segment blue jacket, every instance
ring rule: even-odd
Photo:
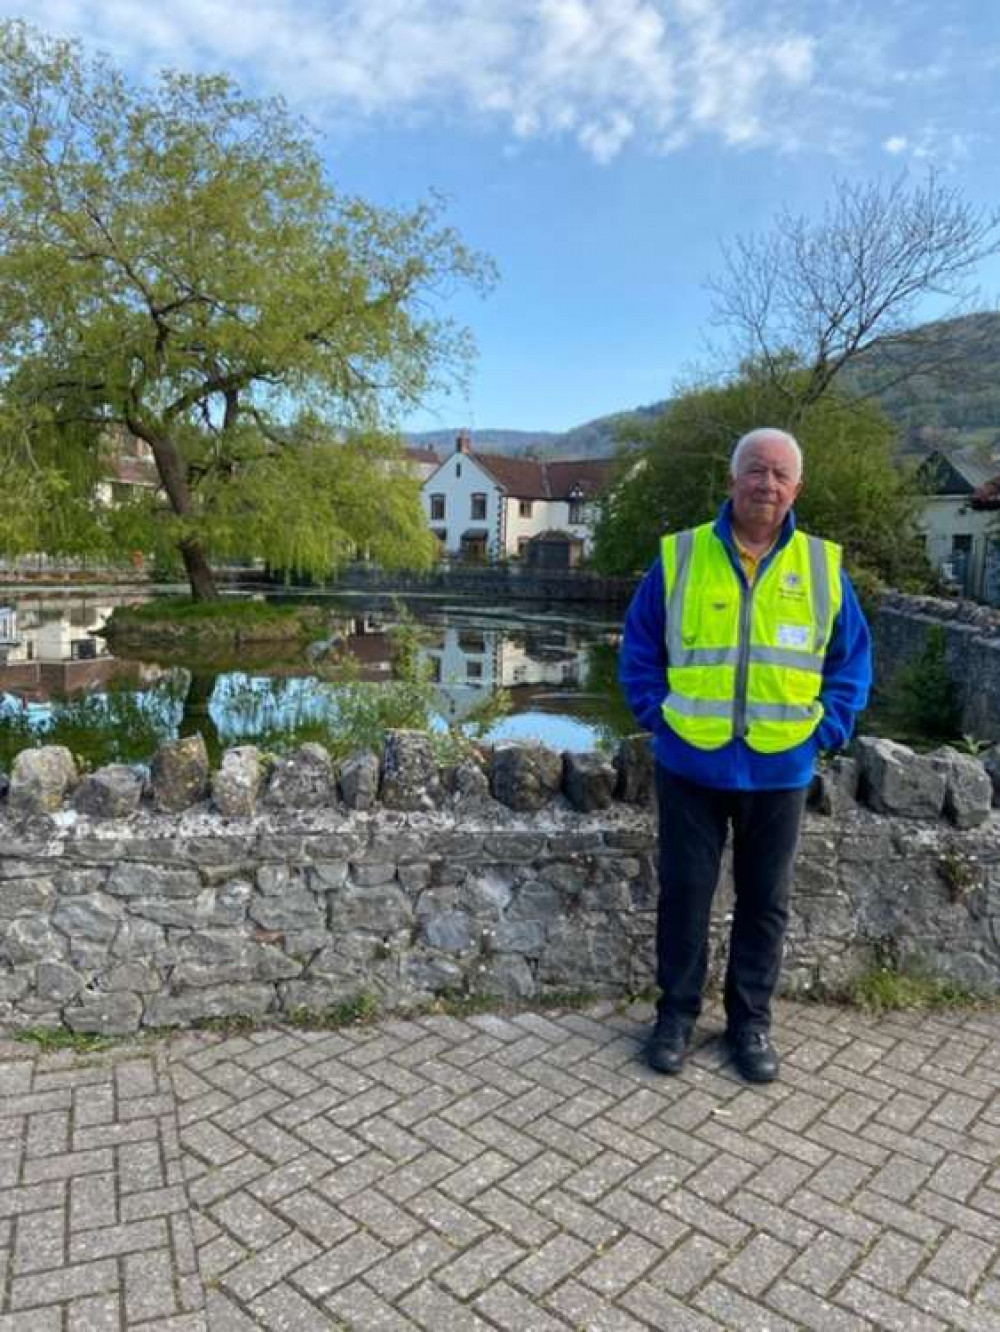
[[[629,706],[641,726],[652,733],[656,761],[675,774],[705,786],[729,789],[789,789],[809,785],[818,751],[839,749],[850,737],[855,717],[866,705],[872,678],[870,633],[850,582],[841,572],[843,598],[825,659],[820,700],[825,713],[814,735],[801,745],[775,754],[756,753],[739,738],[716,750],[699,750],[676,735],[663,718],[661,706],[667,692],[666,613],[663,573],[659,557],[643,578],[627,611],[619,659],[619,677]],[[713,529],[727,550],[737,577],[747,583],[733,542],[730,501],[721,507]],[[758,577],[795,531],[794,513],[789,512],[774,548],[762,561]]]

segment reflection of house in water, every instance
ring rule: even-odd
[[[0,691],[13,693],[26,700],[37,701],[84,692],[105,685],[112,677],[122,674],[122,664],[108,653],[103,639],[94,635],[111,613],[116,600],[74,596],[72,600],[34,597],[19,599],[16,604],[0,608]]]
[[[376,614],[367,614],[358,616],[338,617],[333,623],[328,649],[337,656],[344,655],[354,659],[358,666],[361,680],[378,681],[387,679],[392,671],[393,646],[385,620]]]
[[[533,629],[519,634],[490,628],[450,625],[443,630],[440,645],[425,650],[424,654],[430,662],[441,712],[448,720],[460,720],[492,693],[502,688],[510,691],[519,710],[540,687],[575,687],[583,681],[587,656],[585,647],[560,628]]]
[[[17,612],[13,606],[0,606],[0,664],[5,663],[11,650],[18,646],[17,631]]]

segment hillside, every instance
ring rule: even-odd
[[[935,447],[967,448],[991,453],[1000,443],[1000,314],[986,312],[917,328],[913,342],[885,352],[876,345],[844,378],[850,389],[876,397],[900,430],[900,449],[904,452],[922,452]],[[932,363],[931,369],[920,369],[926,363]]]
[[[845,386],[866,396],[875,396],[900,430],[900,452],[911,453],[941,447],[967,449],[990,455],[1000,447],[1000,313],[981,313],[919,327],[910,342],[887,351],[875,346],[845,376]],[[546,458],[599,458],[613,455],[615,424],[628,414],[659,415],[670,405],[667,400],[594,419],[564,432],[540,432],[494,429],[474,431],[474,443],[481,451]],[[453,449],[457,428],[409,435],[411,443],[445,452]]]

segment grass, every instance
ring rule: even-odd
[[[303,607],[282,605],[264,601],[228,597],[206,602],[198,602],[186,597],[172,598],[157,598],[137,606],[116,608],[112,619],[115,625],[160,623],[193,624],[219,622],[238,624],[274,623],[300,618]]]
[[[426,1003],[384,1014],[375,995],[365,990],[323,1009],[297,1008],[282,1016],[272,1015],[258,1019],[237,1017],[210,1019],[196,1024],[199,1028],[233,1033],[275,1024],[283,1024],[306,1030],[332,1030],[373,1024],[384,1015],[410,1018],[439,1015],[463,1018],[489,1013],[505,1014],[559,1010],[579,1010],[597,1001],[598,996],[584,991],[560,991],[523,1001],[504,1001],[494,996],[470,994],[458,991],[443,991]]]
[[[962,985],[958,982],[931,975],[915,968],[898,968],[880,965],[856,978],[847,989],[846,1000],[857,1007],[874,1014],[907,1010],[945,1010],[977,1007],[998,1003],[997,997]]]
[[[53,1028],[33,1027],[19,1030],[12,1033],[15,1040],[28,1044],[34,1044],[44,1053],[69,1050],[79,1054],[91,1054],[111,1048],[115,1044],[114,1039],[90,1033],[78,1033],[65,1028]]]
[[[315,1011],[302,1007],[294,1009],[284,1019],[289,1025],[309,1029],[335,1029],[372,1023],[379,1017],[380,1009],[377,997],[368,992],[363,992],[338,1002],[326,1009]]]
[[[384,1016],[407,1019],[439,1015],[464,1019],[484,1014],[511,1015],[534,1012],[578,1011],[597,1003],[603,997],[591,991],[576,990],[556,991],[524,1000],[507,1001],[488,995],[446,990],[418,1006],[383,1013],[377,996],[365,990],[323,1009],[297,1008],[286,1014],[247,1015],[236,1014],[193,1020],[187,1029],[233,1036],[274,1027],[288,1026],[303,1030],[331,1030],[371,1025]],[[1000,1007],[1000,997],[909,967],[876,966],[858,977],[840,994],[811,994],[812,1000],[843,1003],[875,1015],[901,1011],[946,1011]],[[33,1027],[11,1033],[16,1041],[35,1045],[43,1054],[67,1050],[83,1056],[110,1050],[121,1043],[118,1039],[61,1028]],[[146,1029],[124,1040],[131,1042],[178,1035],[175,1028]],[[654,1000],[657,992],[655,988],[620,998],[618,1008],[621,1012],[635,1002]]]
[[[243,598],[227,597],[207,602],[197,602],[187,598],[158,598],[137,606],[119,607],[114,610],[103,631],[110,641],[161,641],[172,643],[236,644],[309,639],[322,631],[325,621],[322,609],[316,606],[288,605]]]

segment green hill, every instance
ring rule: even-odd
[[[888,416],[900,428],[900,447],[902,452],[922,452],[937,447],[966,448],[992,453],[1000,443],[1000,313],[981,313],[919,327],[912,341],[885,350],[877,344],[845,374],[845,385],[854,391],[877,397]]]
[[[1000,313],[982,313],[920,326],[905,343],[873,347],[843,376],[845,386],[866,396],[875,396],[900,430],[900,452],[922,453],[934,448],[968,449],[988,456],[1000,449]],[[540,432],[491,429],[474,432],[474,446],[482,451],[547,458],[598,458],[614,454],[614,425],[626,415],[660,415],[669,405],[669,399],[595,419],[564,432]],[[410,442],[446,452],[453,448],[458,428],[408,435]]]

